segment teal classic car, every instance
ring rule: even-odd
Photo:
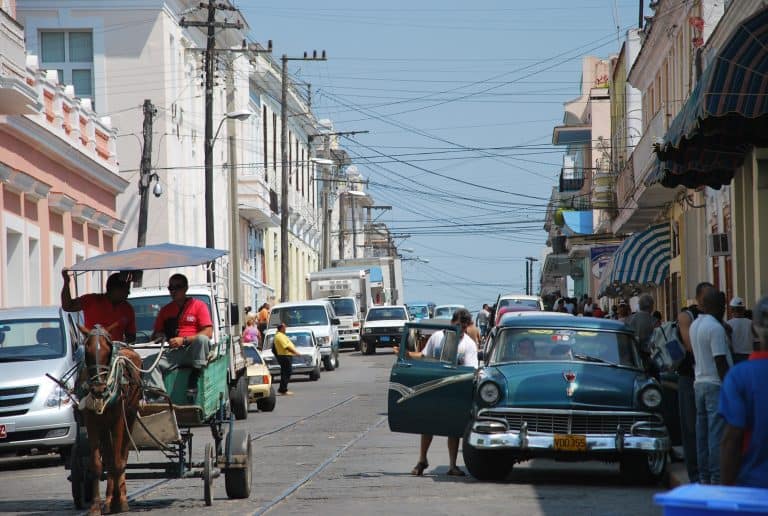
[[[422,332],[436,330],[435,325],[407,324],[403,338],[409,346],[403,346],[391,373],[388,407],[389,424],[392,431],[464,437],[463,458],[470,473],[480,480],[502,480],[509,474],[516,463],[539,457],[568,461],[596,460],[619,463],[622,474],[632,482],[657,482],[665,472],[670,444],[668,432],[661,414],[662,392],[658,383],[643,370],[632,331],[622,323],[604,319],[577,317],[559,317],[543,313],[539,315],[506,318],[492,331],[480,369],[458,365],[456,357],[457,328],[441,325],[446,337],[440,359],[413,358],[406,353],[406,347],[415,348]]]

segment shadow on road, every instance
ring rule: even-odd
[[[63,472],[63,461],[60,455],[56,453],[41,455],[9,456],[0,457],[0,471],[8,471],[49,467],[54,466],[62,466]]]

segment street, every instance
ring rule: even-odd
[[[351,352],[342,353],[339,370],[324,373],[317,383],[300,378],[290,384],[295,396],[279,397],[274,413],[258,413],[254,404],[247,420],[236,424],[249,429],[253,440],[253,482],[250,500],[227,500],[223,477],[216,480],[213,507],[204,506],[202,480],[128,481],[132,513],[173,514],[205,514],[211,512],[230,514],[466,514],[492,510],[510,514],[661,514],[660,508],[653,505],[652,496],[665,488],[628,486],[621,482],[616,465],[596,463],[572,464],[538,460],[518,466],[504,483],[481,483],[468,476],[464,478],[447,477],[447,452],[444,438],[436,438],[429,455],[430,466],[422,479],[408,474],[418,458],[418,436],[389,432],[386,419],[387,376],[394,357],[385,349],[370,357]],[[82,514],[73,508],[66,470],[53,460],[12,461],[6,458],[0,459],[0,514]],[[207,428],[195,429],[193,460],[197,460],[211,436]],[[142,452],[138,461],[152,460],[152,453]],[[136,462],[136,452],[132,452],[128,461]]]

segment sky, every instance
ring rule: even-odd
[[[475,311],[485,302],[494,303],[499,293],[525,292],[525,257],[535,257],[534,290],[538,290],[539,269],[544,256],[547,235],[543,228],[547,203],[561,171],[563,149],[551,145],[552,128],[562,123],[564,103],[580,95],[581,59],[587,54],[607,58],[619,51],[627,30],[637,26],[639,0],[477,0],[470,2],[425,0],[384,2],[283,0],[276,2],[241,0],[237,4],[251,26],[251,39],[264,44],[272,39],[274,58],[326,50],[327,62],[290,62],[293,79],[311,84],[313,109],[318,119],[331,118],[335,131],[369,131],[339,141],[369,183],[368,190],[378,205],[391,205],[393,210],[380,212],[378,221],[388,223],[402,254],[405,300],[430,300],[439,304],[460,303]]]

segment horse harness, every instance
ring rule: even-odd
[[[122,386],[130,382],[123,375],[125,358],[119,355],[120,348],[126,347],[124,343],[113,341],[109,333],[101,325],[96,324],[85,339],[96,338],[96,347],[94,359],[95,363],[91,365],[85,365],[88,378],[81,387],[86,394],[81,400],[78,407],[81,410],[91,410],[100,415],[108,407],[116,401],[120,393]],[[99,337],[103,337],[111,348],[109,365],[98,363],[101,341]],[[91,388],[96,385],[105,385],[105,389],[101,393],[96,393]]]

